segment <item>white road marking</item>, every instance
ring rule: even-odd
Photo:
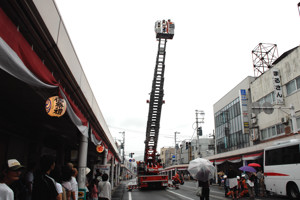
[[[190,200],[195,200],[191,198],[185,196],[169,190],[165,190],[171,193],[175,194],[179,196]]]
[[[131,200],[132,200],[131,193],[132,192],[128,192],[128,199]]]

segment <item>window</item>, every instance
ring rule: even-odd
[[[300,118],[297,118],[296,120],[297,124],[296,122],[298,130],[300,129]]]
[[[214,148],[214,145],[208,145],[208,149],[210,150],[214,150],[215,146]]]
[[[276,127],[274,125],[271,129],[271,136],[276,136]]]
[[[297,89],[300,89],[300,77],[299,77],[297,78],[296,79]]]
[[[261,130],[261,139],[263,140],[267,138],[267,134],[266,136],[267,132],[267,129],[263,129],[265,130]]]
[[[276,124],[276,129],[277,135],[279,135],[285,133],[284,126],[282,124],[278,124],[277,126]],[[300,124],[300,121],[299,122]]]
[[[275,94],[276,93],[272,92],[270,93],[257,101],[258,103],[259,101],[260,105],[264,105],[262,104],[266,102],[273,103],[274,103],[275,95]],[[300,80],[299,81],[300,83]]]
[[[287,83],[286,87],[287,91],[287,95],[289,95],[295,91],[296,91],[296,86],[295,79],[293,80],[288,83]]]
[[[265,102],[273,103],[272,94],[271,92],[270,94],[265,97]]]
[[[264,100],[266,99],[262,98],[258,100],[259,104],[261,105],[266,101]]]
[[[285,132],[284,130],[284,126],[285,125],[280,124],[261,130],[260,135],[261,133],[261,140],[270,139],[268,138],[276,137],[276,136],[284,133]]]
[[[266,153],[265,158],[266,158],[265,163],[265,165],[274,165],[293,164],[300,163],[300,152],[299,145],[294,145],[292,146],[284,147],[276,149],[268,150],[264,153]]]

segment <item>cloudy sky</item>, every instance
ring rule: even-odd
[[[99,0],[56,0],[57,7],[61,15],[85,73],[112,135],[117,139],[123,138],[119,132],[125,131],[126,137],[125,153],[135,152],[137,160],[143,156],[145,135],[149,104],[145,103],[150,96],[158,44],[155,37],[154,24],[156,20],[169,19],[175,22],[175,34],[174,39],[168,41],[167,47],[164,90],[166,103],[163,105],[158,148],[165,146],[174,146],[174,132],[181,132],[177,137],[178,142],[195,137],[195,123],[196,119],[195,110],[203,110],[205,114],[203,128],[204,138],[214,131],[213,105],[228,92],[245,78],[254,75],[252,56],[252,50],[260,43],[266,43],[277,44],[279,55],[300,44],[300,19],[297,5],[300,0],[227,0],[202,1],[198,0],[154,0],[150,1],[132,0],[113,0],[109,1]]]

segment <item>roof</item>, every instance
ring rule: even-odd
[[[271,64],[274,65],[278,63],[287,56],[291,53],[300,46],[297,46],[289,50],[284,53]]]

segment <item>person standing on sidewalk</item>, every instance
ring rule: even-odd
[[[72,189],[71,197],[73,197],[70,199],[74,200],[77,200],[78,198],[78,183],[76,179],[76,178],[78,174],[78,170],[75,168],[73,168],[72,171],[72,176],[70,181]]]
[[[108,176],[105,172],[102,176],[102,182],[101,180],[98,184],[98,191],[100,191],[99,196],[99,200],[111,200],[111,185],[108,180]]]
[[[98,194],[99,196],[98,191],[98,181],[95,177],[95,179],[93,179],[90,186],[91,186],[91,194],[90,192],[92,200],[98,200]]]
[[[56,183],[54,179],[49,176],[52,170],[53,171],[55,167],[55,159],[53,156],[49,155],[45,155],[41,158],[40,163],[40,171],[38,175],[34,177],[32,193],[32,200],[42,200],[40,199],[47,200],[56,200],[57,196],[59,196],[57,191],[56,188]]]
[[[14,182],[18,180],[19,180],[21,173],[21,169],[25,168],[15,159],[9,159],[4,165],[1,170],[0,179],[0,200],[14,200],[14,193],[12,189],[8,186],[10,185]]]
[[[247,172],[247,176],[248,175],[246,179],[247,179],[246,181],[248,189],[249,195],[251,200],[255,199],[255,193],[254,184],[255,178],[255,174],[251,172]]]

